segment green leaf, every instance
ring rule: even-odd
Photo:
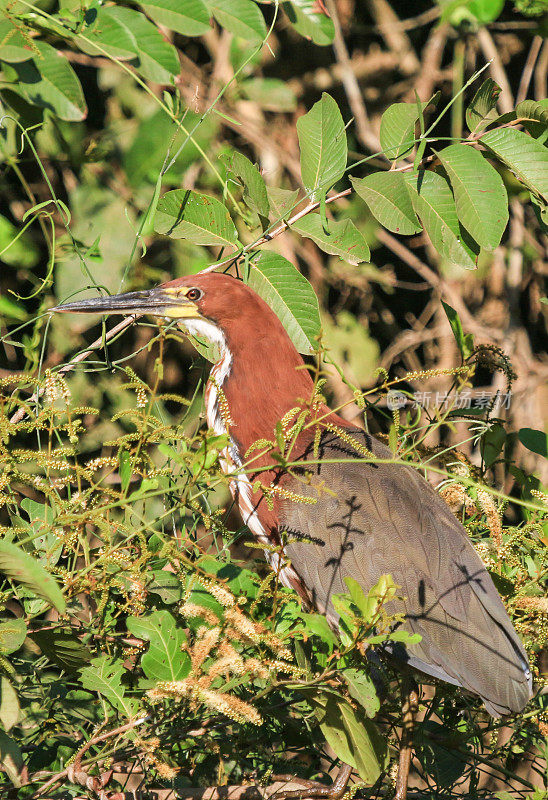
[[[519,179],[532,190],[548,201],[548,149],[533,138],[522,132],[509,127],[485,132],[479,141],[487,147],[505,163]]]
[[[451,306],[443,301],[441,302],[448,319],[455,339],[462,357],[464,359],[469,357],[473,349],[473,339],[470,334],[465,335],[463,330],[462,323],[458,314]]]
[[[206,0],[209,11],[221,26],[235,35],[253,43],[259,43],[266,38],[267,30],[263,15],[257,5],[251,0]]]
[[[363,179],[351,177],[351,182],[356,192],[366,202],[375,218],[387,229],[399,234],[410,235],[421,231],[422,227],[413,209],[410,197],[407,191],[404,178],[401,172],[387,171],[374,173]]]
[[[381,146],[387,158],[392,161],[397,161],[412,151],[415,144],[415,126],[420,117],[419,110],[416,103],[394,103],[386,109],[381,118],[380,131],[380,138]],[[427,104],[423,103],[421,108],[425,108]]]
[[[322,319],[322,325],[324,333],[324,340],[335,363],[345,363],[347,368],[349,377],[356,385],[363,386],[368,384],[377,365],[380,354],[379,345],[371,336],[366,326],[350,312],[343,310],[336,315],[335,321],[330,315],[325,314]]]
[[[361,709],[354,710],[349,703],[330,694],[315,696],[311,701],[315,709],[319,724],[327,742],[342,761],[354,767],[367,785],[372,785],[376,782],[385,766],[387,759],[386,744],[373,722],[367,718]]]
[[[174,617],[166,610],[158,610],[147,616],[127,618],[127,629],[137,637],[150,642],[148,650],[141,658],[141,666],[147,678],[157,681],[164,680],[181,680],[189,674],[191,666],[189,655],[181,649],[187,638],[182,629],[177,627]]]
[[[19,720],[20,716],[20,706],[17,693],[13,686],[6,676],[0,677],[0,723],[7,733]]]
[[[30,38],[27,40],[19,31],[9,19],[5,18],[0,21],[0,60],[8,62],[18,62],[25,61],[34,56],[33,47]]]
[[[325,252],[338,256],[343,260],[355,265],[361,262],[370,260],[370,252],[367,242],[351,220],[329,221],[329,233],[325,232],[320,216],[316,214],[309,214],[293,224],[291,228],[300,234],[311,239]]]
[[[45,42],[34,39],[33,43],[40,53],[33,59],[4,67],[5,78],[16,82],[8,88],[18,93],[29,103],[49,109],[62,120],[71,121],[82,121],[87,115],[87,109],[80,82],[66,58]]]
[[[139,3],[154,21],[186,36],[200,36],[206,33],[210,28],[210,16],[206,4],[200,0],[147,0]]]
[[[69,673],[75,673],[91,661],[92,653],[75,634],[53,629],[33,632],[30,637],[38,646],[42,652],[49,660]]]
[[[480,442],[480,450],[483,461],[487,468],[491,467],[498,458],[506,441],[506,432],[503,424],[496,422],[482,435]]]
[[[347,147],[346,134],[343,119],[336,102],[329,94],[324,93],[321,98],[306,115],[302,116],[297,122],[297,130],[300,148],[301,173],[304,186],[312,201],[318,200],[321,194],[325,194],[344,174],[347,160]]]
[[[58,561],[61,555],[62,549],[62,543],[53,528],[53,524],[55,517],[55,513],[49,505],[38,503],[26,497],[21,503],[21,507],[28,514],[30,526],[33,534],[32,544],[43,558],[51,565],[55,565]]]
[[[487,78],[480,86],[466,111],[466,122],[469,128],[472,132],[479,128],[482,123],[487,124],[496,118],[497,114],[495,110],[498,98],[501,92],[501,88],[490,78]]]
[[[173,77],[179,74],[180,70],[179,61],[175,47],[166,41],[156,26],[152,23],[141,13],[123,6],[111,6],[109,10],[110,15],[130,30],[135,38],[139,60],[137,70],[148,80],[158,83],[170,83]]]
[[[466,755],[459,751],[465,751],[470,750],[466,734],[453,727],[442,725],[431,720],[427,720],[417,727],[416,746],[417,757],[425,773],[432,776],[438,786],[443,787],[453,787],[468,769],[469,760]],[[438,795],[442,796],[442,791],[439,791]]]
[[[298,198],[299,194],[299,190],[290,190],[274,187],[267,186],[267,193],[273,218],[277,221],[281,219],[288,219],[294,211],[295,207],[299,204]]]
[[[59,586],[52,576],[45,570],[39,562],[15,545],[5,540],[0,540],[0,571],[13,581],[20,583],[50,604],[60,613],[65,613],[65,601]]]
[[[316,0],[294,0],[290,2],[283,3],[283,8],[295,30],[302,36],[313,41],[316,45],[325,46],[332,44],[335,36],[335,29],[333,21],[322,8]]]
[[[137,701],[126,697],[124,688],[121,681],[124,670],[122,659],[111,660],[106,654],[102,655],[92,660],[91,664],[81,669],[80,676],[82,685],[86,690],[98,692],[102,696],[120,713],[129,718],[134,717],[138,708]]]
[[[178,189],[166,193],[159,201],[155,217],[155,231],[164,234],[176,239],[181,238],[187,239],[196,244],[207,245],[235,246],[237,242],[237,232],[226,208],[219,200],[190,190]]]
[[[81,30],[81,35],[76,36],[74,40],[80,50],[89,55],[96,56],[105,56],[122,60],[134,59],[138,52],[137,43],[133,30],[124,22],[123,17],[117,16],[115,7],[98,7],[95,15],[85,15],[85,19],[91,18],[92,22]]]
[[[156,570],[152,572],[153,582],[147,588],[149,592],[159,595],[163,603],[169,605],[181,601],[183,594],[183,590],[180,581],[176,575],[165,570]]]
[[[14,652],[22,646],[27,634],[27,627],[23,618],[15,618],[0,622],[0,655],[6,655]]]
[[[528,450],[544,457],[548,458],[548,434],[539,430],[528,428],[521,428],[518,433],[518,437],[520,441]]]
[[[6,264],[20,268],[27,268],[35,266],[38,262],[40,258],[39,251],[31,237],[25,233],[16,238],[18,234],[17,228],[5,217],[0,215],[0,260]]]
[[[325,616],[315,613],[304,613],[302,616],[307,631],[319,637],[329,646],[330,651],[338,645],[338,640],[330,626]]]
[[[244,81],[240,84],[240,88],[251,101],[255,102],[262,108],[269,111],[286,112],[294,111],[297,105],[297,100],[294,91],[288,84],[281,80],[274,78],[263,78],[255,77]]]
[[[308,354],[315,351],[317,347],[316,337],[319,336],[321,328],[319,314],[318,300],[309,282],[298,271],[293,264],[279,254],[268,251],[263,251],[253,260],[249,278],[249,286],[257,292],[277,315],[296,348],[301,353]]]
[[[244,191],[243,198],[246,205],[262,217],[267,218],[270,209],[265,182],[260,173],[258,167],[254,164],[242,154],[238,152],[234,152],[228,159],[228,166],[235,176],[240,179],[244,187]]]
[[[441,255],[451,263],[469,269],[475,269],[476,265],[469,252],[464,246],[455,204],[451,190],[446,180],[440,175],[431,171],[422,171],[415,175],[406,176],[406,185],[410,194],[413,207],[435,247]]]
[[[449,178],[453,191],[459,220],[481,246],[493,251],[499,244],[508,221],[508,199],[505,187],[501,177],[491,164],[475,149],[466,145],[456,144],[448,147],[437,154]]]
[[[7,735],[4,731],[0,730],[0,765],[7,774],[12,783],[17,787],[21,786],[20,775],[24,765],[23,757],[19,746],[16,741]]]
[[[347,668],[342,671],[342,675],[348,686],[350,695],[362,706],[368,718],[373,718],[380,708],[380,703],[373,681],[365,671],[352,668]]]
[[[4,296],[0,296],[0,317],[2,317],[19,321],[24,321],[28,319],[29,315],[25,308],[20,304],[15,302]]]

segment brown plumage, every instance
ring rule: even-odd
[[[276,424],[294,407],[304,407],[315,391],[309,373],[278,318],[256,293],[239,281],[222,274],[210,273],[178,279],[151,291],[68,304],[58,310],[120,313],[143,312],[179,320],[181,327],[214,340],[222,353],[206,393],[208,424],[219,432],[228,429],[231,443],[225,454],[225,468],[233,473],[232,488],[246,522],[254,534],[265,543],[280,544],[282,530],[291,535],[284,554],[290,566],[270,554],[270,561],[285,583],[337,623],[331,600],[332,594],[346,591],[345,577],[353,577],[366,591],[388,572],[401,588],[402,601],[393,600],[390,610],[405,612],[406,628],[423,636],[419,644],[394,646],[392,655],[420,671],[456,684],[480,696],[491,714],[498,715],[520,711],[531,696],[531,678],[525,653],[493,583],[462,526],[434,490],[412,467],[367,461],[343,437],[325,428],[326,423],[340,427],[381,461],[392,458],[391,452],[375,439],[320,404],[315,408],[312,424],[297,437],[291,459],[308,461],[309,485],[276,465],[268,452],[253,457],[253,472],[248,478],[241,469],[248,448],[259,439],[273,439]],[[252,483],[258,475],[263,487],[275,486],[317,498],[316,504],[305,504],[273,494],[271,508],[261,487],[253,491]],[[314,428],[319,424],[322,431],[318,458],[344,463],[314,463]],[[320,483],[330,491],[316,491]]]

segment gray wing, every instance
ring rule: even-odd
[[[280,530],[289,531],[286,553],[319,611],[336,621],[330,595],[347,591],[344,577],[353,577],[366,591],[387,572],[401,588],[402,601],[395,601],[388,610],[406,614],[406,628],[423,636],[420,643],[398,648],[400,657],[416,669],[461,686],[481,696],[489,712],[495,716],[520,711],[532,695],[531,678],[525,652],[494,585],[465,530],[431,486],[412,467],[363,463],[323,464],[312,467],[316,475],[309,487],[294,478],[287,486],[300,494],[318,495],[313,485],[322,481],[330,493],[322,493],[313,506],[284,499],[280,511]],[[333,433],[323,435],[319,458],[358,458],[355,450]],[[372,437],[355,428],[347,431],[380,458],[392,458],[391,451]]]

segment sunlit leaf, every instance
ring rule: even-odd
[[[173,77],[179,74],[180,66],[176,48],[164,39],[158,28],[141,13],[123,6],[111,6],[109,10],[109,14],[131,31],[135,39],[139,60],[136,68],[146,79],[159,83],[170,83]]]
[[[138,52],[137,42],[131,25],[127,25],[123,15],[118,15],[116,7],[99,7],[95,15],[86,15],[86,19],[93,17],[91,24],[84,26],[81,34],[74,39],[80,50],[92,56],[106,56],[122,60],[134,59]]]
[[[481,246],[489,250],[495,249],[499,244],[508,221],[508,197],[501,177],[488,161],[475,149],[466,145],[454,144],[439,152],[438,156],[449,178],[453,191],[459,220]]]
[[[7,733],[19,721],[21,712],[20,705],[17,692],[12,684],[5,675],[0,678],[0,723]]]
[[[343,260],[355,265],[361,262],[370,260],[370,252],[367,242],[351,220],[347,219],[338,221],[330,220],[327,234],[324,229],[319,214],[309,214],[291,226],[293,230],[311,239],[325,252],[338,256]]]
[[[498,98],[501,92],[501,89],[491,78],[487,78],[478,89],[466,111],[466,121],[469,128],[473,133],[481,124],[485,125],[496,118],[497,114],[495,110]]]
[[[80,672],[81,685],[86,689],[98,692],[121,714],[129,718],[134,717],[139,704],[134,700],[126,696],[126,691],[121,681],[124,670],[123,661],[119,659],[110,659],[106,654],[102,655],[92,660],[89,666],[84,667]]]
[[[267,30],[264,18],[258,6],[251,0],[206,0],[209,11],[221,26],[235,35],[254,43],[258,43],[266,37]]]
[[[305,354],[315,351],[317,347],[316,337],[320,334],[320,325],[318,300],[310,284],[287,259],[277,253],[263,251],[253,260],[249,278],[249,286],[257,292],[277,315],[298,351]]]
[[[164,680],[181,680],[189,674],[190,668],[190,656],[181,649],[187,638],[182,629],[176,626],[175,618],[166,610],[160,610],[146,616],[134,617],[127,617],[127,629],[137,637],[150,643],[147,652],[141,657],[141,665],[145,674],[149,679],[157,681]]]
[[[3,67],[6,80],[15,82],[9,87],[22,96],[29,103],[52,110],[60,119],[68,121],[81,121],[87,116],[87,108],[79,80],[66,58],[50,45],[39,40],[34,40],[33,44],[39,53],[30,60]]]
[[[312,200],[317,200],[321,193],[327,192],[331,186],[343,176],[347,159],[347,143],[344,122],[336,102],[330,95],[324,93],[321,98],[306,115],[302,116],[297,122],[297,131],[299,140],[302,181]]]
[[[380,135],[381,146],[387,158],[392,161],[397,161],[407,154],[413,149],[415,142],[415,126],[420,116],[419,110],[416,103],[392,103],[381,116]],[[427,105],[423,102],[422,109]]]
[[[140,4],[154,21],[186,36],[201,36],[210,29],[210,16],[206,4],[200,0],[141,0]]]
[[[499,157],[515,174],[518,178],[532,190],[548,201],[548,149],[530,136],[512,128],[503,128],[488,131],[482,135],[480,142]]]
[[[518,437],[521,443],[529,450],[537,454],[548,458],[548,434],[539,430],[528,428],[521,428],[518,433]]]
[[[350,695],[362,706],[366,714],[369,718],[373,718],[380,708],[380,703],[373,681],[365,671],[365,669],[361,670],[352,668],[347,668],[342,671],[342,675],[348,686]]]
[[[30,38],[26,38],[8,18],[0,19],[0,60],[13,63],[25,61],[33,57],[34,53],[33,48],[33,42]]]
[[[23,618],[13,618],[12,619],[0,621],[0,655],[6,655],[14,652],[20,648],[26,638],[27,632],[27,627]]]
[[[190,190],[179,189],[168,192],[159,200],[154,223],[156,231],[174,238],[184,238],[196,244],[207,245],[226,245],[235,246],[237,242],[237,232],[226,208],[220,201],[215,198],[199,194]]]
[[[406,183],[415,212],[421,221],[434,246],[444,258],[455,265],[469,269],[475,269],[476,265],[463,241],[463,235],[460,229],[455,203],[451,190],[446,180],[440,175],[431,171],[425,171],[415,175],[406,175]]]
[[[269,202],[265,182],[259,171],[258,167],[254,164],[242,154],[235,151],[228,159],[228,164],[229,168],[242,183],[244,187],[243,198],[247,206],[264,218],[268,217],[269,209]]]
[[[59,586],[55,580],[38,561],[14,544],[5,540],[0,540],[0,572],[13,581],[23,585],[55,608],[59,613],[63,613],[65,609],[65,601]]]
[[[325,46],[332,44],[335,34],[335,29],[333,21],[328,15],[323,7],[315,0],[292,0],[292,2],[284,2],[283,8],[289,20],[297,32],[304,37],[313,41],[316,45]]]
[[[407,191],[404,178],[401,172],[387,171],[374,173],[363,179],[351,177],[352,184],[357,193],[365,200],[375,218],[388,230],[405,235],[410,235],[421,231],[422,227],[413,209],[410,197]]]

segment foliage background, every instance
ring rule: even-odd
[[[3,3],[0,23],[1,97],[5,115],[1,136],[0,302],[2,403],[2,541],[15,542],[57,578],[55,584],[24,562],[28,582],[6,582],[2,588],[0,746],[6,786],[29,797],[58,775],[44,796],[71,797],[130,789],[120,773],[130,768],[150,788],[220,785],[256,780],[271,785],[277,772],[316,777],[336,762],[317,731],[317,715],[328,714],[321,730],[337,753],[334,721],[345,702],[355,751],[373,754],[357,771],[376,793],[390,790],[393,773],[370,723],[379,703],[364,671],[360,691],[351,692],[354,662],[333,656],[333,642],[317,617],[303,615],[292,597],[273,585],[230,503],[216,460],[222,443],[201,435],[201,391],[209,368],[188,343],[143,321],[94,355],[64,383],[55,377],[57,368],[102,333],[86,317],[45,315],[46,309],[92,286],[128,291],[199,270],[220,256],[220,247],[155,234],[149,209],[167,189],[194,190],[227,202],[244,246],[257,239],[260,209],[244,202],[236,181],[224,179],[237,151],[257,163],[268,188],[302,189],[297,122],[328,91],[348,126],[349,156],[354,162],[379,151],[380,117],[393,102],[426,102],[439,89],[440,109],[456,98],[436,132],[439,137],[466,137],[463,108],[487,75],[501,87],[497,111],[507,114],[527,98],[545,102],[548,59],[544,3],[459,2],[413,5],[382,0],[284,3],[265,46],[259,46],[276,14],[273,4],[209,2],[205,18],[200,3],[142,3],[138,8],[157,24],[139,32],[134,5],[44,1]],[[502,348],[515,371],[510,405],[476,423],[430,414],[425,447],[458,448],[468,484],[468,526],[510,606],[540,673],[544,672],[546,536],[537,502],[548,477],[546,454],[546,292],[545,225],[527,187],[498,163],[509,197],[509,221],[500,245],[480,253],[475,271],[453,265],[423,232],[404,238],[384,228],[354,194],[337,201],[334,219],[351,218],[372,258],[349,264],[294,231],[278,236],[263,249],[283,255],[308,278],[320,303],[328,397],[351,420],[362,414],[358,391],[370,391],[369,428],[405,442],[414,457],[412,414],[394,417],[387,405],[387,382],[374,371],[382,366],[403,391],[444,395],[455,390],[465,344],[453,331],[440,299],[455,309],[475,343]],[[488,721],[476,704],[439,689],[425,692],[416,763],[416,786],[447,794],[528,794],[544,785],[542,698],[510,727]],[[478,397],[506,391],[511,370],[497,355],[484,350],[468,388]],[[180,688],[179,698],[148,707],[147,693],[159,679],[185,679],[190,663],[204,685]],[[397,679],[392,675],[379,724],[394,756],[399,718]],[[6,419],[45,379],[47,401],[15,428]],[[483,504],[475,482],[491,484],[520,503]],[[360,178],[388,163],[379,158],[351,172]],[[461,95],[465,82],[489,61],[489,70]],[[295,655],[281,641],[288,635],[305,642]],[[13,578],[15,568],[4,550],[2,571]],[[149,718],[134,730],[131,721],[146,708]],[[376,607],[360,624],[379,623]],[[172,118],[193,132],[193,143]],[[240,606],[222,591],[248,600]],[[412,379],[421,370],[443,371]],[[449,499],[461,505],[464,490]]]

